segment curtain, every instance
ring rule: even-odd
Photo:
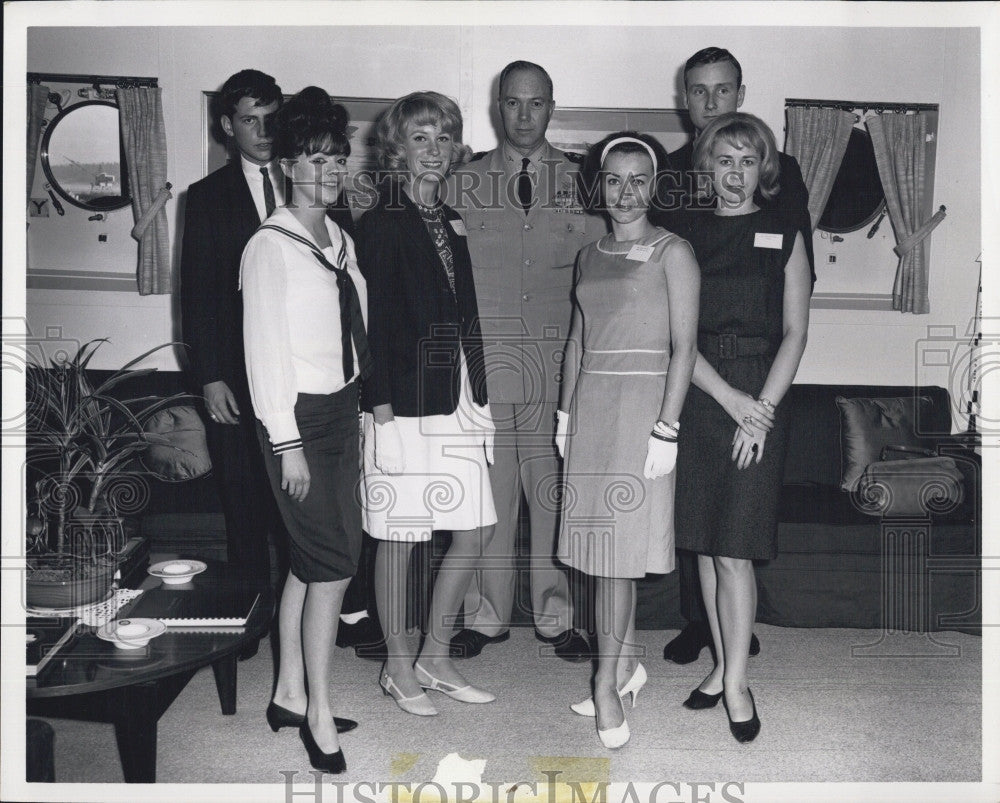
[[[786,152],[795,157],[800,166],[809,195],[808,205],[813,229],[817,226],[824,210],[846,149],[855,118],[852,112],[829,108],[807,108],[791,107],[786,110],[787,118]]]
[[[924,240],[945,215],[943,206],[931,219],[925,220],[922,211],[925,207],[925,169],[927,118],[924,112],[911,114],[885,113],[870,118],[865,122],[871,135],[880,178],[885,194],[887,206],[897,242],[896,251],[900,258],[893,287],[893,308],[902,312],[924,314],[929,312],[928,282],[929,266]]]
[[[39,84],[29,84],[27,91],[27,146],[26,155],[27,177],[26,204],[30,203],[36,163],[38,158],[38,151],[42,130],[42,126],[50,88]]]
[[[167,294],[172,291],[172,281],[167,219],[164,205],[170,197],[169,186],[166,180],[167,168],[166,136],[162,110],[161,89],[157,87],[132,87],[117,89],[123,144],[129,180],[135,226],[131,234],[139,243],[137,276],[140,295]]]

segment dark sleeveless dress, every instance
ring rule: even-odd
[[[699,352],[729,385],[758,398],[783,337],[784,269],[794,246],[796,228],[783,213],[770,209],[731,217],[704,214],[683,232],[692,246],[701,270],[699,322]],[[789,423],[788,409],[778,405],[775,426],[765,439],[763,460],[740,471],[732,458],[732,441],[737,425],[719,403],[691,383],[680,419],[675,512],[676,547],[703,554],[746,559],[770,559],[776,556],[777,519]]]

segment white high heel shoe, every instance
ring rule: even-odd
[[[380,678],[379,684],[386,696],[391,696],[402,710],[408,713],[419,716],[436,716],[438,712],[424,691],[412,697],[405,697],[401,690],[384,670]]]
[[[619,690],[619,694],[622,699],[631,694],[632,707],[635,707],[637,695],[648,679],[647,673],[642,664],[638,663],[631,677]],[[590,717],[596,716],[593,698],[589,696],[586,700],[570,705],[571,710],[580,715]]]
[[[623,722],[617,727],[604,730],[598,729],[598,735],[605,748],[612,749],[616,749],[621,747],[629,741],[630,737],[630,731],[629,726],[624,714],[624,706],[622,705]]]
[[[495,701],[496,697],[491,693],[468,684],[462,687],[435,678],[416,662],[414,668],[418,681],[422,688],[439,691],[456,700],[468,703],[484,704]]]

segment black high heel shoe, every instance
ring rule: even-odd
[[[721,691],[716,694],[707,694],[696,688],[683,703],[684,707],[693,710],[698,710],[707,709],[715,707],[724,694]]]
[[[753,741],[760,731],[761,723],[756,710],[755,701],[751,692],[748,688],[748,694],[751,700],[753,708],[753,714],[751,719],[742,721],[733,721],[730,716],[728,706],[723,698],[723,704],[726,710],[731,733],[738,742],[745,743]]]
[[[300,727],[306,722],[305,714],[297,714],[271,701],[266,710],[266,719],[273,732],[277,732],[281,727]],[[334,717],[334,722],[338,733],[344,733],[355,729],[359,723],[350,719]]]
[[[346,771],[347,766],[343,751],[339,750],[333,753],[324,753],[315,741],[310,729],[307,719],[299,729],[299,733],[307,752],[311,765],[315,769],[321,770],[331,774],[338,774]]]

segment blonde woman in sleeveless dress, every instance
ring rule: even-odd
[[[678,421],[696,359],[699,271],[688,242],[652,224],[647,217],[658,168],[664,167],[658,144],[651,137],[625,132],[598,144],[600,202],[611,220],[612,232],[580,252],[574,289],[574,308],[559,409],[556,440],[564,461],[564,493],[559,552],[560,560],[595,579],[595,617],[599,656],[592,697],[571,707],[579,714],[595,716],[599,737],[607,748],[617,748],[628,742],[629,732],[622,699],[631,693],[633,702],[647,675],[636,654],[635,631],[636,580],[648,573],[668,573],[674,569],[673,514],[674,467],[679,433]]]

